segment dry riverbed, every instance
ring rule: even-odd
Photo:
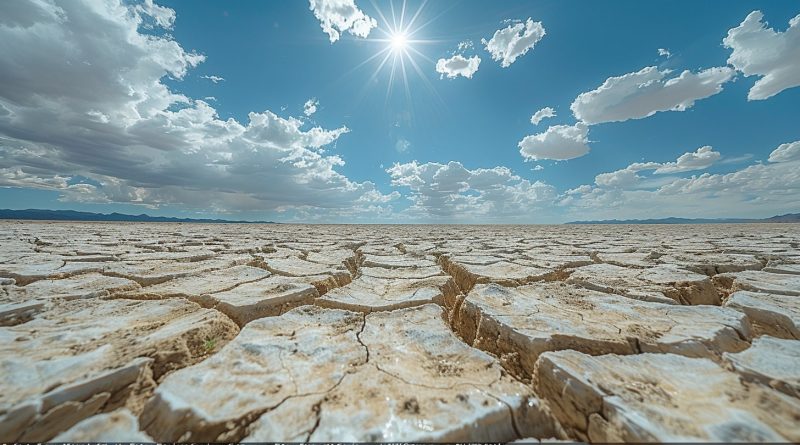
[[[143,441],[456,441],[573,440],[599,442],[700,441],[800,441],[800,225],[783,224],[656,226],[355,226],[72,223],[0,221],[0,440],[4,442]]]

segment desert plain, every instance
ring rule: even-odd
[[[171,441],[325,442],[330,441],[534,441],[561,440],[601,442],[700,441],[800,442],[800,224],[687,225],[415,226],[73,223],[4,221],[0,223],[0,434],[2,442]]]

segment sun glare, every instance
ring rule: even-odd
[[[351,73],[363,66],[375,61],[375,67],[369,81],[365,83],[359,95],[359,99],[365,96],[369,87],[381,72],[388,71],[388,79],[386,91],[387,102],[396,83],[401,84],[409,104],[411,100],[411,85],[409,81],[409,72],[415,72],[424,87],[428,89],[430,97],[436,98],[442,102],[419,63],[423,62],[435,65],[434,61],[420,51],[420,47],[426,44],[437,43],[442,41],[420,38],[424,29],[442,15],[441,13],[423,23],[419,23],[420,16],[428,1],[423,0],[418,9],[413,13],[407,10],[406,0],[403,0],[399,8],[395,7],[395,1],[384,2],[379,5],[376,0],[372,0],[375,11],[380,20],[376,32],[383,36],[366,38],[368,42],[378,43],[380,46],[374,54],[351,69]]]
[[[404,32],[397,32],[392,34],[390,38],[390,45],[393,51],[402,51],[407,47],[408,43],[408,38]]]

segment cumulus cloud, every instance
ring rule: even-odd
[[[544,107],[533,114],[530,120],[533,125],[538,125],[543,119],[548,118],[555,117],[556,113],[554,109],[550,107]]]
[[[311,98],[305,102],[303,112],[305,116],[309,117],[314,114],[317,110],[319,103],[315,98]]]
[[[672,56],[671,52],[667,49],[663,48],[659,48],[658,51],[659,56],[669,58]]]
[[[310,9],[319,21],[322,29],[329,37],[330,43],[335,43],[340,37],[342,33],[347,32],[358,37],[367,38],[371,30],[377,26],[377,21],[367,15],[357,7],[354,0],[310,0]]]
[[[761,11],[752,11],[738,27],[729,30],[727,35],[723,40],[723,45],[733,51],[726,62],[747,76],[756,76],[760,77],[749,91],[747,100],[762,100],[773,96],[788,88],[800,86],[800,14],[790,20],[788,29],[784,32],[776,32],[773,28],[768,28]]]
[[[676,162],[664,163],[649,162],[632,164],[622,170],[596,175],[594,185],[584,185],[567,191],[559,197],[558,204],[576,219],[598,219],[657,218],[671,216],[710,217],[763,217],[798,210],[800,187],[800,156],[790,155],[783,160],[765,164],[757,163],[733,172],[722,174],[705,173],[688,177],[678,177],[672,174],[704,168],[710,164],[709,158],[719,159],[708,147],[702,147],[696,151],[680,156]],[[648,176],[639,172],[653,169],[656,174],[664,166],[674,167],[682,165],[687,169],[669,171],[670,175],[660,176]],[[784,159],[781,155],[791,153],[791,144],[783,144],[773,152],[777,158]]]
[[[719,67],[711,68],[695,73],[686,70],[676,77],[667,78],[671,71],[665,70],[661,71],[652,65],[636,72],[616,77],[610,77],[597,89],[580,94],[573,102],[570,107],[576,118],[590,125],[607,122],[617,122],[648,117],[660,111],[684,111],[692,107],[696,101],[716,94],[722,91],[722,85],[734,78],[734,70],[728,67]]]
[[[215,210],[289,211],[296,209],[333,213],[382,208],[384,197],[367,205],[363,202],[381,194],[371,182],[353,182],[336,170],[345,162],[338,156],[325,153],[349,129],[345,126],[329,129],[318,127],[308,128],[302,119],[279,116],[269,110],[249,113],[247,122],[221,118],[209,103],[171,91],[161,80],[165,75],[179,80],[205,59],[203,55],[186,51],[168,35],[140,32],[144,25],[162,26],[172,23],[172,13],[161,7],[133,5],[121,1],[93,2],[75,0],[68,2],[18,0],[14,4],[15,15],[0,14],[0,78],[5,79],[0,84],[0,186],[24,186],[59,190],[65,200],[130,203],[152,206],[168,205]],[[71,185],[68,179],[79,175],[92,180]]]
[[[219,76],[212,75],[210,76],[208,75],[204,75],[200,77],[211,81],[215,84],[225,80],[225,79]]]
[[[531,49],[545,36],[546,32],[541,22],[535,22],[529,17],[525,23],[520,22],[512,24],[505,28],[496,31],[491,39],[487,41],[483,38],[481,41],[494,60],[500,62],[502,67],[508,67],[515,62],[517,58],[525,54]]]
[[[719,160],[722,155],[718,152],[714,151],[711,146],[704,146],[699,148],[694,152],[686,153],[680,156],[676,161],[663,164],[655,170],[655,174],[674,173],[705,169],[709,167]]]
[[[552,186],[539,181],[533,183],[516,175],[506,167],[467,169],[461,163],[453,161],[446,164],[428,162],[423,164],[414,161],[406,164],[396,164],[386,170],[391,179],[393,186],[410,188],[412,205],[406,212],[408,216],[436,220],[453,220],[462,221],[475,219],[484,220],[525,217],[529,218],[533,212],[553,202],[557,195]]]
[[[794,142],[781,144],[779,147],[772,151],[768,159],[769,162],[783,162],[796,161],[800,160],[800,141],[796,141]]]
[[[580,122],[572,126],[564,125],[550,126],[545,132],[527,136],[518,143],[522,156],[527,160],[540,160],[544,159],[565,160],[576,158],[587,154],[590,150],[588,143],[588,126]]]
[[[637,170],[627,168],[612,172],[602,173],[595,177],[595,184],[601,187],[616,188],[629,188],[638,182],[642,178],[637,175]]]
[[[780,163],[751,165],[741,170],[725,174],[712,174],[706,173],[685,178],[666,177],[654,187],[644,187],[642,183],[615,187],[603,186],[593,187],[586,185],[571,194],[564,194],[559,202],[574,219],[601,219],[656,218],[672,216],[705,217],[763,217],[799,210],[797,197],[800,192],[800,161]]]
[[[144,0],[141,4],[134,6],[142,18],[150,18],[154,21],[156,26],[166,29],[172,29],[176,16],[175,11],[170,8],[160,6],[154,3],[153,0]],[[145,23],[145,27],[152,28],[152,26]]]
[[[478,70],[481,60],[478,56],[474,56],[466,58],[459,54],[458,54],[446,59],[442,58],[437,60],[436,67],[436,72],[441,74],[440,78],[455,78],[460,75],[466,78],[472,78],[473,74]]]
[[[712,146],[704,146],[699,148],[694,152],[688,152],[678,157],[675,162],[658,163],[654,162],[634,163],[625,168],[611,172],[598,174],[595,178],[595,184],[600,187],[609,188],[620,188],[627,189],[638,185],[643,178],[637,172],[652,170],[654,174],[671,174],[706,169],[712,165],[721,158],[721,154],[713,150]],[[660,183],[659,180],[654,183]]]

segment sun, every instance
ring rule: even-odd
[[[442,12],[423,23],[418,23],[428,0],[423,0],[417,10],[412,13],[407,8],[407,0],[403,0],[399,9],[394,6],[400,0],[390,0],[379,5],[376,0],[372,0],[375,12],[379,18],[379,25],[376,30],[381,36],[367,38],[366,41],[378,44],[376,52],[349,70],[345,76],[374,61],[376,67],[358,95],[359,99],[365,97],[370,86],[374,84],[380,74],[388,70],[388,81],[386,85],[386,100],[388,101],[396,84],[400,84],[405,94],[407,103],[411,103],[411,95],[412,85],[409,74],[414,71],[428,92],[427,97],[431,97],[444,104],[419,63],[435,64],[437,63],[420,51],[420,47],[427,44],[442,43],[447,41],[421,38],[423,30],[445,12]],[[383,7],[388,9],[384,15]]]
[[[396,52],[405,50],[409,43],[406,33],[401,31],[402,32],[396,32],[391,35],[389,41],[390,46],[392,50]]]

